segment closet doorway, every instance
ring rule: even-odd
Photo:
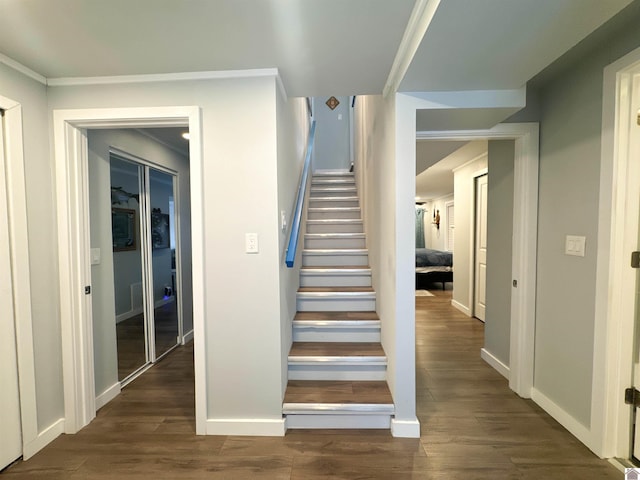
[[[145,164],[119,153],[111,152],[110,160],[111,203],[113,259],[114,306],[115,310],[118,370],[118,379],[123,386],[156,361],[181,343],[181,333],[178,303],[179,293],[176,288],[176,249],[177,237],[175,201],[176,176],[174,172]]]

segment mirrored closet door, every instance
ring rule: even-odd
[[[180,325],[176,276],[176,265],[177,223],[175,215],[175,201],[176,177],[175,173],[144,164],[120,154],[111,153],[110,157],[111,175],[113,258],[118,368],[118,378],[123,386],[180,343]]]

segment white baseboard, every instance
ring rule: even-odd
[[[457,301],[453,300],[451,300],[451,305],[458,310],[464,314],[470,317],[472,316],[472,314],[471,309],[465,306]]]
[[[597,454],[592,445],[594,444],[590,430],[578,421],[562,408],[534,387],[531,391],[531,399],[557,421],[573,435],[595,453]]]
[[[189,332],[186,332],[183,336],[182,345],[185,345],[194,339],[194,332],[192,328]]]
[[[116,315],[116,323],[119,323],[135,316],[143,313],[143,308],[141,307],[123,313],[118,315]]]
[[[23,459],[25,460],[29,459],[54,440],[60,435],[64,433],[65,427],[65,423],[64,418],[61,418],[48,427],[37,435],[35,439],[23,445]]]
[[[390,429],[390,415],[352,414],[342,414],[330,415],[324,414],[320,415],[316,414],[288,414],[286,418],[286,429]]]
[[[97,411],[117,396],[121,391],[121,385],[119,381],[113,385],[105,390],[104,392],[97,396],[95,401],[96,407]]]
[[[406,438],[420,438],[420,424],[418,419],[412,420],[401,420],[391,419],[391,432],[393,437]]]
[[[284,418],[280,419],[208,419],[206,425],[206,435],[227,435],[250,436],[284,436],[286,431]]]
[[[499,373],[509,381],[510,375],[510,368],[501,361],[496,357],[484,348],[481,348],[481,358],[492,367]]]

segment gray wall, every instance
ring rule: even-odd
[[[50,160],[47,94],[45,86],[5,66],[0,63],[0,95],[20,103],[22,110],[24,161],[30,264],[32,323],[36,385],[37,423],[39,433],[64,416],[61,350],[61,338],[58,295],[59,289],[57,258],[57,244],[55,194],[52,180],[53,168]]]
[[[333,111],[325,104],[329,97],[315,97],[314,102],[314,118],[317,124],[313,160],[313,170],[349,169],[350,165],[350,119],[349,115],[350,109],[349,97],[336,97],[340,103]]]
[[[120,130],[101,130],[88,130],[89,151],[91,248],[101,248],[101,264],[92,266],[94,347],[95,392],[99,395],[118,382],[115,315],[126,312],[125,300],[129,298],[130,284],[141,274],[140,259],[140,237],[138,231],[138,247],[135,251],[113,252],[111,244],[111,181],[109,148],[114,147],[127,153],[177,171],[179,180],[179,194],[178,205],[181,218],[180,230],[183,253],[182,275],[183,279],[182,296],[184,331],[188,333],[193,327],[193,308],[191,272],[190,204],[189,197],[189,162],[184,157],[132,129]],[[113,180],[130,192],[137,192],[136,178],[132,176],[121,175]],[[156,295],[163,290],[164,284],[171,281],[166,276],[154,278]],[[170,262],[170,250],[155,250],[153,254],[154,268],[159,256]],[[116,312],[115,305],[117,297],[121,300]],[[117,287],[120,294],[114,294]],[[167,207],[161,207],[164,213]]]
[[[602,114],[602,91],[604,67],[640,45],[636,21],[631,21],[620,30],[603,39],[583,56],[539,86],[541,132],[540,137],[540,165],[536,323],[535,387],[586,427],[590,426],[595,308],[594,304],[596,265]],[[566,234],[586,235],[586,257],[574,257],[563,255]]]
[[[488,143],[488,191],[487,230],[488,234],[487,265],[487,280],[485,327],[485,350],[509,367],[511,304],[513,213],[514,173],[514,141],[509,140],[497,141],[491,139]]]

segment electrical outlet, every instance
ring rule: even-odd
[[[245,236],[245,253],[259,253],[258,237],[258,233],[247,233]]]

